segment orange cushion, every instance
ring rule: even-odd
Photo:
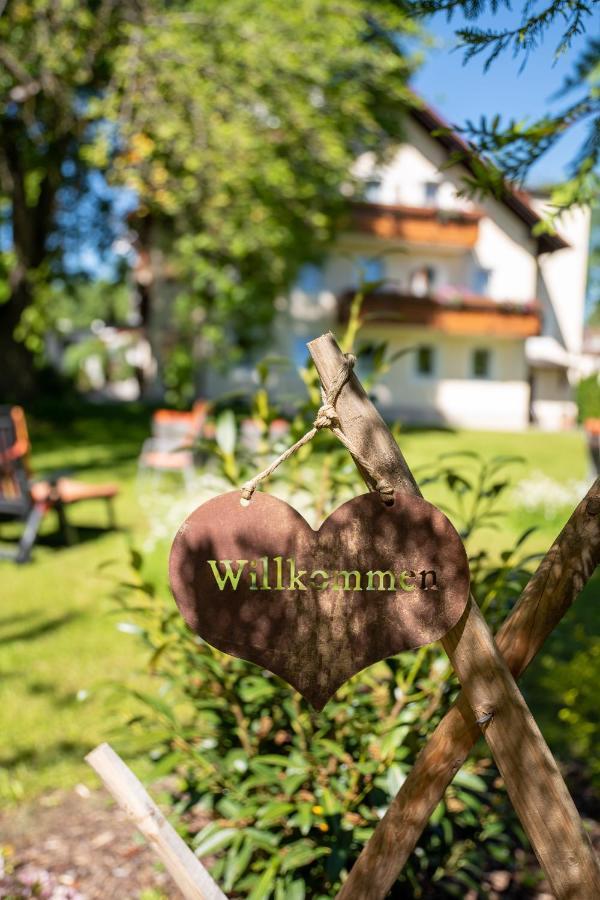
[[[586,419],[584,425],[586,431],[590,434],[600,434],[600,419],[594,418]]]
[[[140,461],[142,465],[150,468],[163,469],[179,469],[191,467],[193,464],[193,456],[190,452],[182,451],[169,452],[165,451],[151,451],[143,454]]]
[[[34,483],[31,487],[31,493],[34,501],[39,503],[48,502],[55,502],[59,500],[63,503],[72,503],[89,499],[107,499],[116,496],[119,490],[118,485],[107,483],[95,484],[77,481],[66,478],[60,478],[54,486],[46,481]]]

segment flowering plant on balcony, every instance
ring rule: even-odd
[[[536,298],[528,300],[506,300],[500,301],[500,304],[503,309],[508,312],[521,313],[537,313],[539,310],[539,305]]]
[[[441,304],[448,306],[456,307],[460,308],[468,298],[476,299],[477,295],[465,286],[443,285],[437,290],[433,296],[434,300]]]
[[[456,223],[465,222],[469,225],[472,219],[465,210],[458,207],[448,208],[450,207],[438,207],[435,208],[435,214],[438,221],[442,223]]]

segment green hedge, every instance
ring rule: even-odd
[[[586,419],[595,418],[600,418],[600,386],[597,373],[579,381],[577,388],[576,396],[578,408],[578,420],[583,423]]]

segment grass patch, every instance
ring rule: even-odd
[[[585,440],[581,432],[547,433],[538,432],[514,433],[476,432],[445,430],[408,430],[403,434],[400,442],[408,463],[415,472],[434,461],[442,454],[472,451],[484,458],[496,456],[521,457],[524,461],[509,467],[509,478],[516,483],[544,476],[558,484],[581,483],[583,491],[592,478]],[[526,529],[535,526],[536,530],[527,544],[532,552],[545,551],[566,522],[576,503],[576,491],[572,500],[565,504],[557,504],[548,509],[525,509],[513,494],[502,504],[507,516],[501,520],[501,534],[492,530],[482,532],[480,540],[502,549],[507,546]],[[444,504],[448,499],[448,493],[441,485],[432,485],[423,491],[431,502]]]
[[[94,779],[82,756],[101,740],[116,740],[118,728],[134,709],[134,702],[117,688],[140,668],[144,657],[134,636],[118,633],[109,594],[115,578],[127,572],[128,547],[135,541],[141,527],[134,488],[137,456],[142,439],[148,432],[149,412],[139,409],[93,409],[57,426],[45,420],[30,420],[34,474],[66,468],[87,481],[117,481],[121,488],[116,504],[117,531],[107,531],[104,503],[89,501],[69,510],[70,519],[79,530],[79,542],[69,548],[61,545],[54,513],[48,513],[31,563],[23,566],[1,561],[2,599],[0,620],[0,800],[26,799],[50,788],[59,788]],[[14,525],[2,529],[15,535]]]

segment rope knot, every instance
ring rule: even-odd
[[[394,502],[394,489],[392,485],[384,479],[376,479],[375,488],[380,495],[383,502],[389,505]]]
[[[325,428],[329,428],[338,421],[335,408],[330,402],[325,402],[319,409],[316,417],[313,423],[314,427],[318,430]]]

